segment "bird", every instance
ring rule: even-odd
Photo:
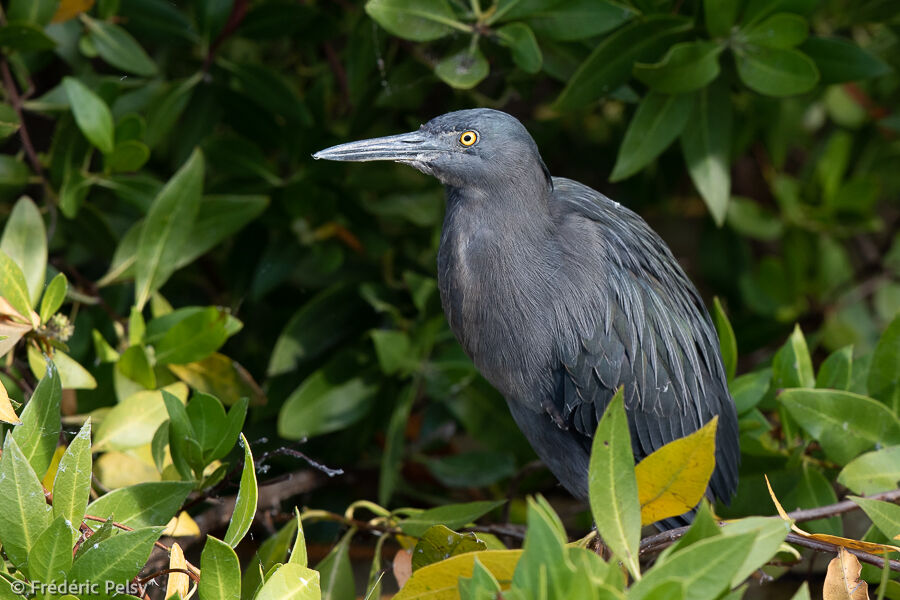
[[[574,497],[588,500],[588,463],[596,428],[614,394],[622,386],[635,463],[667,443],[690,434],[717,416],[715,467],[706,492],[708,499],[728,502],[737,488],[740,453],[736,408],[728,388],[716,331],[701,297],[667,245],[638,214],[580,182],[551,175],[530,133],[517,118],[496,109],[474,108],[437,116],[413,132],[340,144],[315,153],[312,158],[339,161],[394,161],[437,178],[445,187],[446,205],[437,258],[437,276],[441,302],[449,327],[480,373],[503,395],[514,420],[541,460]],[[695,510],[655,523],[663,531],[689,523]]]

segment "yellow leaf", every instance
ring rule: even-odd
[[[0,421],[16,425],[21,424],[21,421],[16,414],[12,406],[4,385],[0,381]]]
[[[168,576],[165,599],[175,596],[182,598],[186,598],[188,594],[190,582],[189,576],[185,573],[177,572],[170,572]],[[175,543],[171,546],[169,569],[182,569],[187,570],[187,565],[182,550],[179,544]]]
[[[0,336],[6,336],[0,342],[0,356],[6,355],[26,333],[32,330],[32,326],[22,322],[27,320],[11,307],[4,297],[0,297]]]
[[[47,490],[52,490],[59,463],[66,449],[66,446],[58,446],[56,448],[50,464],[42,480],[43,487]]]
[[[146,447],[146,454],[150,455],[149,444],[139,448],[126,450],[125,452],[111,451],[103,453],[94,462],[94,474],[101,483],[108,488],[115,489],[146,482],[160,481],[161,477],[150,457],[149,463],[140,451]]]
[[[226,405],[232,405],[243,397],[249,398],[251,406],[266,404],[265,394],[250,374],[238,363],[225,355],[214,353],[200,361],[181,365],[167,364],[170,371],[191,387],[200,392],[216,396]]]
[[[459,600],[458,581],[460,577],[472,577],[475,556],[484,567],[493,574],[503,589],[508,589],[518,561],[522,553],[522,550],[486,550],[458,555],[446,560],[423,567],[414,572],[406,584],[394,598],[394,600]]]
[[[172,537],[190,537],[199,536],[201,533],[198,525],[186,511],[182,511],[177,516],[172,518],[161,535]]]
[[[67,21],[90,9],[94,5],[94,0],[61,0],[59,5],[52,19],[52,23],[57,23]]]
[[[700,429],[685,437],[670,442],[649,455],[635,467],[641,511],[642,525],[647,525],[663,519],[680,515],[694,508],[704,495],[715,466],[715,441],[718,417],[716,416]]]
[[[94,389],[97,385],[95,378],[81,365],[61,350],[55,349],[50,357],[58,369],[63,389]],[[27,354],[29,365],[36,379],[42,379],[46,371],[47,362],[42,353],[33,346],[29,346]]]
[[[803,530],[797,526],[786,512],[776,497],[767,476],[764,475],[767,486],[772,500],[778,512],[782,519],[790,523],[792,531],[806,538],[813,539],[833,544],[843,548],[849,548],[875,554],[885,554],[889,552],[900,552],[900,547],[884,544],[869,542],[825,534],[811,534]]]
[[[860,581],[861,566],[856,556],[841,548],[837,557],[829,563],[823,589],[823,600],[869,600],[868,590],[866,581]]]

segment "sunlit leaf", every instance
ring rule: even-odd
[[[178,543],[173,543],[170,549],[169,558],[169,569],[171,570],[167,578],[165,597],[167,599],[174,596],[177,598],[186,598],[188,593],[190,584],[190,579],[187,574],[177,570],[187,570],[187,564],[182,549]]]
[[[868,583],[859,579],[862,567],[857,557],[841,547],[837,556],[829,562],[823,588],[823,600],[868,600]]]
[[[0,456],[0,500],[4,509],[0,511],[0,542],[3,546],[4,552],[13,564],[21,568],[25,566],[29,555],[41,534],[50,523],[52,508],[46,502],[40,481],[16,442],[12,435],[6,434],[2,456]]]
[[[320,591],[320,573],[316,571],[300,565],[288,563],[280,566],[271,574],[256,596],[256,600],[312,600],[327,599],[338,600],[338,597]]]
[[[76,533],[83,517],[89,500],[91,481],[91,421],[88,419],[71,442],[62,457],[52,486],[53,500],[53,516],[64,518],[69,525],[71,534]]]
[[[866,453],[849,462],[841,471],[837,479],[839,483],[859,494],[872,494],[897,488],[900,484],[900,444]]]
[[[29,462],[34,471],[41,476],[47,471],[58,442],[61,427],[60,410],[62,391],[59,373],[52,363],[45,376],[41,379],[20,416],[22,423],[13,430],[12,437],[16,440],[18,447]]]
[[[47,242],[45,226],[39,209],[29,197],[23,196],[15,204],[5,225],[0,243],[0,249],[13,261],[20,266],[27,286],[31,307],[36,305],[43,289],[47,259]]]
[[[85,581],[95,577],[102,581],[117,585],[125,585],[137,574],[146,562],[163,527],[146,527],[129,531],[123,531],[109,538],[93,544],[86,544],[87,550],[76,559],[68,575],[74,581]]]
[[[40,305],[39,315],[41,323],[47,323],[52,316],[58,311],[65,299],[68,291],[68,283],[65,275],[59,272],[51,281],[44,292]]]
[[[416,571],[394,598],[396,600],[420,600],[440,598],[445,594],[451,597],[457,590],[459,577],[472,577],[475,559],[499,581],[511,581],[522,550],[488,550],[460,555],[422,568]]]
[[[239,600],[241,596],[241,578],[239,560],[232,547],[228,544],[208,535],[201,556],[201,574],[199,589],[199,594],[204,598],[215,598],[221,600]]]
[[[242,433],[240,437],[244,452],[244,462],[239,489],[233,513],[223,541],[232,547],[236,546],[248,531],[255,515],[257,507],[258,491],[253,458],[249,444]]]
[[[88,514],[102,518],[113,517],[116,522],[136,529],[151,526],[158,526],[160,532],[181,507],[193,487],[190,482],[164,481],[143,483],[111,491],[90,503],[87,509]]]
[[[28,557],[28,563],[25,571],[32,580],[47,583],[62,580],[72,565],[73,526],[60,516],[55,518],[37,539]]]
[[[100,96],[95,93],[79,80],[72,77],[63,78],[63,83],[71,109],[79,128],[87,139],[103,153],[109,153],[113,151],[114,145],[114,124],[112,115],[109,108]]]

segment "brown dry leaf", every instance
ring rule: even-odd
[[[16,414],[9,399],[8,394],[2,382],[0,382],[0,421],[16,425],[21,424],[20,420]]]
[[[178,595],[182,598],[186,598],[188,594],[190,582],[189,576],[185,573],[177,572],[173,572],[168,575],[165,599]],[[179,544],[175,543],[171,546],[169,568],[187,570],[187,564]]]
[[[764,476],[772,500],[781,518],[790,523],[792,531],[804,537],[833,544],[843,548],[848,548],[863,551],[874,554],[885,554],[889,552],[900,552],[900,547],[884,544],[869,542],[825,534],[811,534],[796,526],[784,509],[775,495],[767,476]]]
[[[0,336],[5,336],[0,341],[0,356],[7,354],[26,333],[32,330],[31,324],[26,324],[27,320],[10,305],[6,299],[0,296]]]
[[[94,5],[94,0],[61,0],[55,13],[52,19],[53,23],[65,22],[90,9]]]
[[[860,580],[861,566],[856,556],[848,552],[844,548],[840,548],[838,556],[829,563],[823,589],[823,600],[869,600],[867,583]]]
[[[403,587],[412,574],[412,563],[411,565],[412,554],[410,550],[406,550],[400,549],[395,555],[393,561],[393,572],[399,588],[403,588]]]

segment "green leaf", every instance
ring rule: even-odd
[[[94,438],[94,450],[126,450],[150,443],[158,427],[169,418],[160,390],[135,393],[122,401],[107,412],[103,420],[97,428]],[[187,397],[187,387],[180,382],[164,388],[183,399]]]
[[[638,560],[638,547],[640,539],[641,517],[636,478],[634,472],[634,461],[623,397],[623,388],[619,388],[607,407],[598,425],[593,441],[589,469],[589,489],[591,509],[599,534],[612,551],[623,563],[634,578],[639,581],[641,575]]]
[[[514,456],[509,453],[476,450],[428,459],[426,465],[433,476],[446,486],[462,488],[485,487],[509,477],[515,476],[516,468]]]
[[[67,576],[67,581],[93,581],[104,582],[103,585],[115,584],[124,586],[140,571],[147,561],[156,541],[164,529],[163,527],[146,527],[120,533],[94,544],[86,544],[87,550],[77,558]]]
[[[898,314],[889,325],[881,337],[873,354],[868,376],[867,384],[870,395],[890,406],[896,414],[900,411],[900,365],[900,323],[900,314]]]
[[[810,508],[835,504],[838,500],[831,483],[818,469],[812,468],[807,464],[802,464],[802,474],[793,490],[783,500],[783,504],[787,510]],[[805,522],[803,526],[804,530],[813,533],[821,533],[839,536],[843,536],[843,528],[840,516]]]
[[[765,369],[743,375],[732,380],[729,385],[729,389],[731,394],[734,399],[738,414],[742,415],[753,409],[764,398],[767,391],[771,380],[771,369]]]
[[[436,524],[442,524],[454,530],[473,522],[485,514],[504,504],[504,500],[499,501],[480,501],[446,505],[426,510],[399,521],[398,526],[405,534],[414,537],[421,537],[432,526]]]
[[[22,423],[13,430],[12,436],[36,473],[42,478],[50,464],[58,442],[61,427],[60,406],[62,395],[62,389],[58,370],[51,364],[46,375],[38,384],[20,416]]]
[[[288,562],[294,564],[298,564],[304,567],[308,565],[308,558],[304,531],[302,521],[299,510],[295,506],[296,533],[296,537],[290,553]]]
[[[705,23],[710,36],[720,38],[729,36],[736,21],[739,8],[741,3],[740,0],[704,0],[703,4]]]
[[[0,505],[4,506],[0,513],[0,542],[6,555],[13,564],[20,568],[24,567],[40,535],[50,523],[52,509],[46,502],[40,480],[31,467],[12,435],[7,434],[4,442],[3,453],[0,457]]]
[[[303,305],[290,319],[276,342],[270,358],[267,373],[271,376],[291,372],[307,361],[318,356],[344,339],[355,329],[351,324],[365,310],[365,304],[355,289],[342,284],[337,284],[319,293]]]
[[[750,550],[740,568],[731,577],[731,587],[737,587],[773,557],[777,553],[790,529],[790,525],[781,519],[773,517],[748,517],[727,523],[721,529],[721,533],[726,536],[743,536],[749,533],[755,534]]]
[[[771,48],[792,48],[802,43],[807,38],[809,26],[805,18],[795,14],[787,13],[777,13],[762,21],[751,26],[742,32],[743,37],[748,43]]]
[[[239,231],[263,212],[269,204],[269,197],[260,195],[223,195],[204,196],[200,204],[199,210],[189,236],[190,244],[183,248],[182,253],[177,259],[176,269],[187,265]]]
[[[253,458],[249,444],[242,433],[240,438],[244,451],[244,463],[237,497],[233,514],[230,521],[223,541],[233,547],[240,542],[249,529],[255,515],[257,507],[258,491]]]
[[[198,590],[200,597],[207,599],[226,600],[241,600],[241,576],[238,558],[231,546],[207,534],[207,540],[201,555],[201,576]]]
[[[297,529],[299,519],[292,519],[274,535],[265,540],[259,547],[245,571],[243,580],[241,581],[242,597],[253,597],[255,591],[261,586],[263,577],[277,565],[285,562],[291,542]],[[299,512],[295,507],[295,513]]]
[[[726,85],[714,84],[699,92],[690,127],[685,127],[681,135],[681,147],[693,182],[706,204],[717,225],[721,226],[724,222],[728,211],[731,184],[730,179],[730,159],[729,154],[731,143],[732,117],[732,105]]]
[[[7,24],[0,26],[0,46],[10,51],[29,52],[54,49],[56,42],[45,33],[42,28],[32,23],[18,21],[17,23],[12,21]]]
[[[806,431],[819,442],[827,457],[840,464],[845,464],[860,454],[876,445],[900,444],[900,420],[882,404],[870,398],[847,392],[832,390],[787,389],[777,397],[780,402]]]
[[[116,522],[136,529],[151,526],[167,524],[170,519],[176,515],[193,487],[191,482],[166,481],[142,483],[114,490],[100,497],[89,505],[86,512],[91,515],[103,518],[112,517]]]
[[[541,51],[533,32],[528,26],[522,23],[512,23],[499,28],[496,32],[499,38],[504,45],[510,48],[511,55],[515,64],[524,71],[530,73],[536,73],[540,70],[542,63],[542,56]]]
[[[115,368],[123,375],[147,389],[155,389],[157,385],[155,372],[149,361],[147,350],[141,345],[131,346],[121,353]]]
[[[737,363],[737,344],[732,327],[718,297],[714,297],[714,301],[713,318],[719,338],[719,343],[726,374],[729,382],[733,380],[735,374]]]
[[[650,92],[640,103],[627,129],[609,181],[619,181],[635,174],[646,166],[664,150],[680,135],[688,120],[694,104],[694,95],[679,95],[673,96]]]
[[[71,567],[73,558],[74,531],[73,525],[61,516],[57,516],[37,539],[28,556],[28,563],[25,571],[31,580],[44,583],[59,582],[63,580]]]
[[[85,514],[90,495],[91,479],[91,422],[89,418],[69,445],[60,460],[54,480],[52,489],[53,497],[53,516],[61,517],[71,524],[71,533],[76,534]]]
[[[32,316],[30,297],[25,277],[19,265],[0,248],[0,296],[28,322],[37,327]]]
[[[774,97],[785,97],[804,93],[813,89],[819,80],[819,71],[811,58],[796,49],[770,48],[758,46],[746,46],[735,54],[738,73],[742,81],[751,89],[761,94]]]
[[[148,160],[150,156],[150,150],[148,146],[142,142],[137,140],[125,140],[116,144],[111,154],[105,155],[105,163],[108,169],[114,173],[138,171]]]
[[[6,18],[11,21],[26,21],[42,27],[50,23],[61,0],[11,0],[7,9]]]
[[[686,593],[685,598],[699,600],[705,598],[714,598],[728,587],[734,575],[741,569],[753,546],[756,536],[755,532],[729,536],[717,536],[701,540],[670,555],[665,562],[649,570],[644,578],[634,584],[629,590],[629,599],[643,600],[653,588],[670,578],[677,578],[682,584]]]
[[[79,129],[90,142],[103,153],[109,153],[113,151],[114,145],[114,124],[112,115],[109,108],[102,99],[79,80],[72,77],[65,77],[62,82],[69,101],[69,105]]]
[[[36,306],[44,285],[47,260],[47,240],[44,222],[39,209],[29,197],[24,196],[16,202],[4,227],[2,238],[0,238],[0,247],[7,256],[20,266],[27,285],[31,306]]]
[[[672,42],[693,27],[691,21],[682,17],[652,15],[641,21],[621,28],[604,38],[578,68],[555,103],[557,110],[568,110],[585,105],[613,92],[628,80],[635,62],[655,60],[670,46]]]
[[[417,366],[417,360],[413,353],[412,345],[408,335],[404,331],[379,329],[370,332],[379,364],[382,372],[386,375],[395,374],[399,372],[406,372]]]
[[[601,35],[618,27],[635,16],[636,10],[621,4],[604,0],[571,0],[564,2],[546,3],[544,7],[527,13],[528,23],[541,38],[562,41],[572,41],[585,39]]]
[[[300,565],[288,563],[280,566],[268,578],[255,597],[255,600],[320,600],[350,598],[355,598],[352,594],[348,596],[320,591],[320,573],[316,571]],[[349,590],[353,589],[352,571],[343,574],[348,576]]]
[[[5,140],[17,132],[20,128],[21,124],[18,115],[13,107],[8,104],[0,104],[0,141]]]
[[[465,28],[465,26],[457,21],[454,13],[447,0],[370,0],[364,5],[368,15],[391,34],[409,40],[422,42],[435,40],[451,33],[454,28]]]
[[[62,305],[68,292],[68,284],[66,276],[62,273],[58,273],[51,281],[44,292],[40,306],[39,316],[42,323],[46,323],[59,309]]]
[[[471,89],[483,80],[489,73],[489,67],[486,59],[479,47],[472,49],[466,49],[444,58],[435,65],[435,74],[448,85],[457,89]]]
[[[473,565],[472,577],[459,577],[459,595],[462,600],[489,600],[501,595],[501,588],[499,583],[493,575],[481,562],[476,555]]]
[[[288,397],[279,413],[278,424],[278,434],[288,439],[300,439],[339,430],[357,421],[367,414],[376,394],[378,387],[366,378],[360,377],[336,381],[329,374],[329,366],[314,372]]]
[[[329,553],[314,569],[321,574],[321,600],[352,600],[356,597],[353,573],[349,557],[349,547],[351,539],[355,532],[355,528],[351,528],[341,539]],[[298,565],[293,565],[298,568],[303,568]]]
[[[200,82],[203,76],[201,71],[195,75],[179,82],[173,82],[166,87],[164,91],[149,108],[147,114],[147,127],[144,141],[152,150],[166,140],[192,97],[195,86]]]
[[[227,422],[226,414],[222,403],[215,397],[207,394],[195,393],[186,407],[186,412],[203,453],[204,463],[212,462],[210,456],[226,434]]]
[[[804,337],[799,325],[795,325],[793,332],[785,344],[776,353],[773,359],[773,372],[772,385],[773,389],[796,388],[811,388],[815,386],[815,376],[809,351]]]
[[[209,451],[208,458],[210,461],[224,458],[231,450],[234,446],[239,436],[244,423],[249,403],[248,398],[241,398],[229,409],[225,421],[222,435],[216,441],[216,445]]]
[[[190,479],[192,469],[198,480],[205,466],[202,455],[202,450],[185,408],[179,399],[167,391],[163,391],[162,395],[169,418],[169,434],[170,450],[173,463],[184,479]]]
[[[898,539],[900,535],[900,506],[889,502],[863,498],[849,495],[849,499],[859,505],[877,528],[888,538],[892,540]]]
[[[849,387],[851,379],[853,354],[853,345],[848,345],[831,353],[821,365],[816,380],[816,387],[820,388],[835,389],[849,391]]]
[[[837,481],[856,493],[869,495],[894,489],[900,486],[900,444],[861,455],[850,462],[843,468],[838,476]]]
[[[381,505],[387,505],[393,495],[401,471],[404,448],[405,433],[412,406],[420,389],[420,383],[415,379],[402,393],[391,415],[385,435],[384,450],[382,454],[381,465],[379,472],[378,500]]]
[[[97,382],[89,371],[61,350],[55,350],[52,355],[52,359],[58,371],[63,389],[93,389],[97,387]],[[44,355],[34,346],[29,345],[27,355],[29,366],[36,378],[41,379],[46,375],[47,363],[50,357]]]
[[[412,554],[412,571],[440,561],[455,555],[487,549],[487,545],[473,533],[458,533],[442,525],[438,524],[428,528],[418,540]]]
[[[542,496],[528,499],[527,526],[522,555],[517,564],[513,577],[513,587],[531,591],[537,597],[562,598],[579,596],[568,595],[567,582],[571,577],[565,556],[565,533],[561,521],[550,505]]]
[[[187,161],[157,195],[147,215],[138,243],[135,264],[135,304],[140,310],[153,293],[158,290],[174,271],[177,259],[189,238],[198,210],[202,193],[204,173],[204,160],[199,150],[195,150]]]
[[[224,309],[213,307],[208,307],[179,321],[155,344],[156,362],[161,365],[170,364],[184,364],[202,360],[220,348],[226,340],[229,334],[227,329],[228,315]]]
[[[881,59],[868,52],[852,42],[840,38],[811,37],[799,48],[814,61],[821,75],[821,83],[830,84],[874,78],[887,74],[891,71],[891,67]]]
[[[134,74],[148,77],[156,74],[157,69],[155,64],[134,38],[124,29],[112,23],[96,20],[84,15],[82,19],[86,26],[92,43],[100,57],[110,65]]]
[[[666,94],[678,94],[693,91],[704,87],[716,79],[720,71],[718,57],[724,48],[719,44],[707,41],[697,41],[674,44],[660,61],[653,63],[636,63],[633,70],[634,76],[655,91]]]

